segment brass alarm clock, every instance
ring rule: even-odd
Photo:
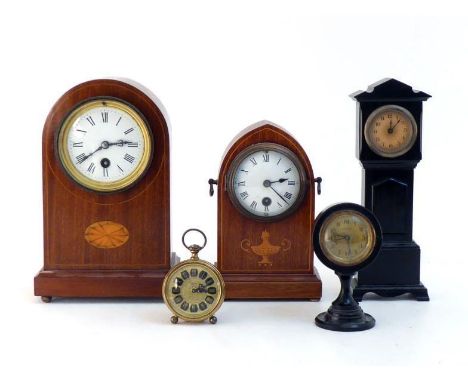
[[[164,301],[173,314],[170,321],[174,324],[177,324],[180,318],[186,321],[203,321],[209,319],[210,324],[216,324],[217,320],[215,314],[222,304],[225,297],[225,285],[222,276],[215,266],[208,262],[199,259],[198,254],[206,245],[207,240],[205,235],[201,230],[195,229],[188,229],[182,236],[183,245],[192,253],[191,259],[183,261],[171,269],[164,279],[162,290]],[[201,246],[194,244],[188,246],[185,241],[185,238],[188,233],[193,231],[198,232],[204,237],[204,244]]]

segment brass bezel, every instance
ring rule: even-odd
[[[372,254],[374,250],[376,242],[376,234],[375,229],[371,221],[363,214],[357,211],[350,209],[346,209],[344,210],[339,210],[334,212],[329,216],[325,220],[320,228],[319,235],[319,242],[321,249],[323,253],[329,261],[340,266],[348,267],[357,265],[362,263],[368,259]],[[343,215],[358,215],[361,219],[365,221],[370,229],[368,240],[370,244],[366,246],[368,250],[365,257],[361,256],[349,262],[342,261],[342,259],[330,253],[327,249],[325,245],[325,238],[324,238],[326,229],[330,225],[333,220]]]
[[[268,142],[262,142],[253,144],[244,149],[239,153],[238,153],[228,169],[226,180],[226,186],[229,198],[238,211],[249,218],[260,221],[269,222],[279,221],[292,214],[298,209],[302,202],[306,193],[308,184],[307,177],[304,167],[298,157],[289,149],[279,144]],[[262,151],[269,151],[269,150],[279,152],[291,160],[298,170],[299,174],[300,186],[299,194],[295,202],[290,206],[288,210],[280,214],[272,216],[261,216],[253,214],[240,203],[236,195],[234,188],[234,181],[237,169],[240,164],[246,157],[255,152]]]
[[[136,109],[123,101],[110,98],[101,98],[86,102],[77,107],[69,114],[61,125],[57,141],[59,159],[68,175],[75,181],[82,186],[93,191],[104,192],[113,192],[122,190],[129,187],[142,177],[150,163],[153,149],[151,132],[146,122]],[[67,146],[68,137],[73,124],[77,117],[98,106],[103,106],[118,109],[126,113],[132,117],[142,132],[144,147],[142,157],[137,167],[126,177],[116,181],[108,182],[95,181],[84,176],[75,166],[70,156]]]
[[[162,286],[162,293],[163,299],[166,305],[175,316],[182,319],[186,321],[196,322],[200,322],[208,319],[213,316],[219,309],[224,301],[225,297],[225,283],[223,278],[221,274],[217,268],[212,264],[206,261],[198,259],[198,260],[189,259],[181,262],[175,266],[167,273]],[[215,274],[219,281],[221,292],[220,290],[219,299],[211,310],[196,318],[187,316],[185,316],[179,312],[175,311],[172,306],[170,302],[168,297],[166,297],[166,286],[167,282],[179,269],[191,264],[208,268]]]
[[[393,158],[401,156],[408,152],[413,146],[417,138],[418,131],[418,127],[416,122],[412,114],[406,109],[402,107],[397,105],[389,104],[378,108],[371,113],[367,119],[365,125],[364,130],[364,134],[365,140],[369,148],[375,153],[380,156],[387,158]],[[390,153],[382,152],[378,147],[374,145],[370,137],[371,124],[375,117],[380,114],[391,110],[395,110],[400,112],[404,114],[410,121],[413,132],[413,134],[407,145],[403,149]]]

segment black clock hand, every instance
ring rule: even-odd
[[[280,182],[278,183],[282,183],[286,181],[287,180],[289,179],[287,178],[280,178],[279,180],[275,181],[271,181],[269,182],[270,184]]]
[[[289,205],[289,204],[280,193],[277,192],[271,185],[270,183],[269,187],[282,199],[285,203]]]
[[[388,133],[391,134],[392,134],[395,128],[401,120],[398,120],[396,124],[392,127],[392,121],[390,121],[390,126],[388,130]]]
[[[98,151],[104,148],[102,143],[98,148],[89,154],[83,157],[81,161],[79,163],[81,164],[82,163]]]
[[[127,141],[120,139],[122,140],[120,140],[116,142],[107,142],[107,145],[110,146],[117,145],[122,147],[124,144],[128,144],[132,143],[131,141]]]

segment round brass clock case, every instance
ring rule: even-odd
[[[65,170],[72,179],[85,188],[100,192],[113,192],[128,188],[141,178],[151,162],[153,147],[151,133],[146,122],[140,113],[130,105],[125,102],[112,98],[100,98],[85,102],[74,109],[65,119],[59,131],[57,142],[59,158]]]
[[[307,177],[303,165],[294,153],[282,145],[266,142],[254,144],[241,151],[236,157],[229,168],[226,181],[229,198],[239,212],[252,219],[263,221],[278,221],[294,213],[300,205],[307,189]]]
[[[163,300],[174,315],[171,320],[174,324],[178,322],[178,318],[188,321],[203,321],[209,319],[210,323],[215,324],[217,320],[214,315],[221,306],[225,297],[225,284],[222,276],[215,266],[208,262],[198,258],[198,253],[205,245],[201,247],[197,245],[186,246],[183,240],[185,246],[191,251],[192,255],[191,259],[183,261],[172,268],[166,276],[163,283],[162,290]],[[206,238],[202,232],[196,229],[192,229],[185,232],[183,238],[190,231],[197,231],[203,234],[206,243]]]
[[[365,139],[370,149],[377,154],[383,157],[392,158],[398,157],[404,154],[410,150],[416,141],[418,130],[416,122],[414,118],[410,112],[404,108],[396,105],[386,105],[374,110],[367,119],[365,124],[364,131]]]

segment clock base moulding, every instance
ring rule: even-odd
[[[128,298],[132,297],[145,298],[162,298],[161,290],[167,271],[163,270],[91,270],[49,270],[41,269],[34,279],[34,295],[42,297],[43,302],[50,302],[53,297],[93,297],[102,298],[117,297]],[[171,265],[174,266],[180,262],[180,258],[174,253],[171,254]]]
[[[322,293],[322,284],[318,273],[314,267],[314,274],[286,274],[276,275],[268,274],[264,275],[258,274],[236,274],[224,273],[223,276],[226,287],[226,299],[308,299],[316,301],[320,300]]]
[[[354,298],[358,301],[362,301],[363,297],[366,293],[374,293],[382,297],[396,297],[405,294],[410,294],[418,301],[429,301],[428,289],[420,282],[420,248],[415,242],[411,243],[384,243],[379,255],[373,263],[358,273],[353,293]]]

